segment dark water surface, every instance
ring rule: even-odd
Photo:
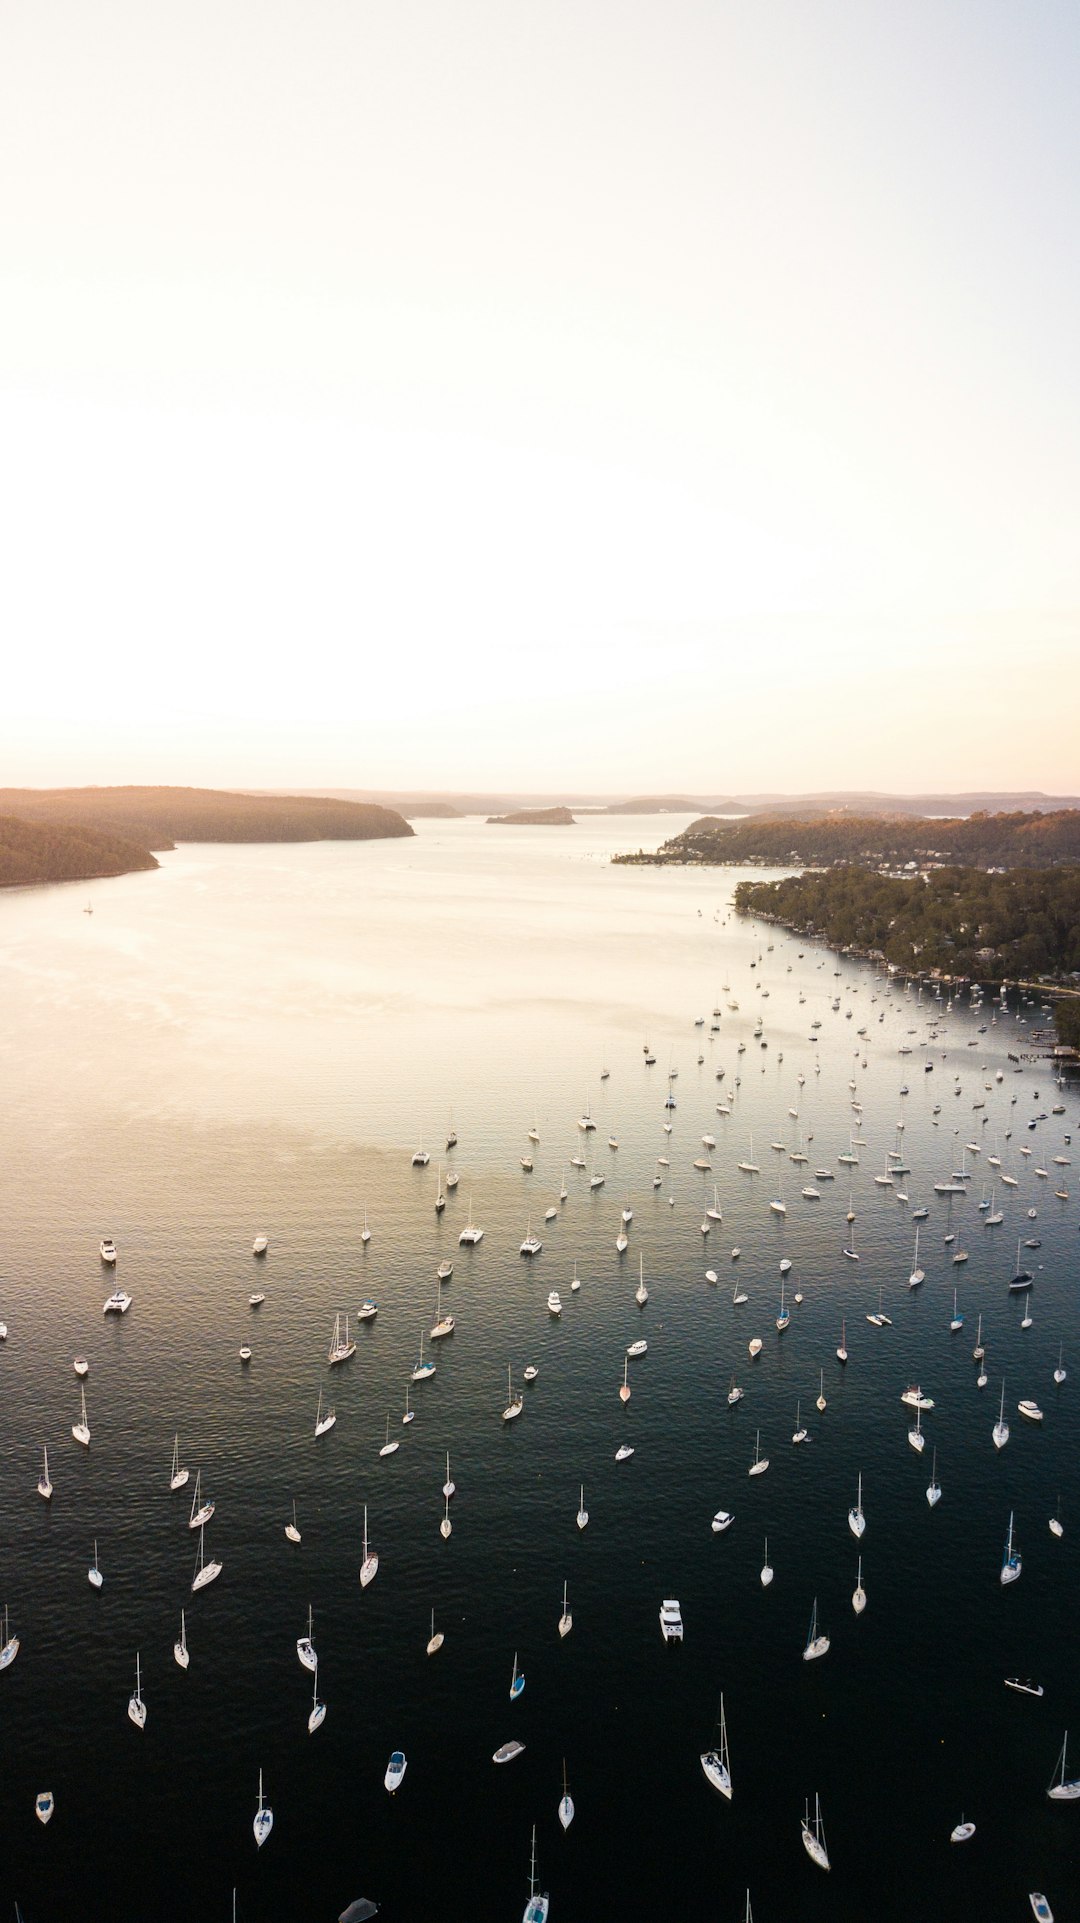
[[[390,1919],[520,1917],[533,1822],[553,1923],[633,1916],[735,1920],[750,1887],[756,1920],[1024,1917],[1030,1888],[1046,1890],[1059,1923],[1080,1917],[1080,1810],[1044,1796],[1067,1726],[1080,1768],[1080,1342],[1077,1338],[1080,1093],[1031,1060],[1038,1006],[945,1005],[728,912],[732,873],[611,869],[608,850],[656,841],[657,823],[620,821],[556,832],[423,822],[411,843],[177,850],[156,876],[0,896],[0,1320],[0,1596],[22,1645],[0,1691],[0,1915],[48,1919],[228,1919],[235,1885],[241,1923],[330,1920],[363,1893]],[[173,1432],[218,1506],[206,1539],[224,1574],[193,1597],[189,1494],[168,1489]],[[435,1266],[448,1254],[456,1328],[402,1427],[406,1380],[435,1309]],[[723,1688],[736,1795],[724,1804],[700,1774]],[[1040,1234],[1030,1330],[1007,1292],[1019,1235]],[[380,1302],[344,1369],[325,1366],[335,1312]],[[307,1735],[312,1680],[294,1654],[312,1603],[326,1723]],[[820,1792],[832,1873],[811,1866],[799,1841],[803,1799]],[[105,1319],[101,1234],[115,1236],[130,1315]],[[461,1183],[440,1220],[432,1207],[451,1107]],[[908,1380],[934,1397],[921,1459],[906,1445]],[[1019,1185],[996,1190],[1007,1219],[989,1230],[978,1211],[995,1152]],[[908,1204],[876,1185],[902,1113]],[[859,1551],[846,1523],[863,1473],[865,1615],[850,1608]],[[520,1422],[503,1426],[506,1368],[538,1367]],[[78,1351],[88,1356],[89,1453],[74,1444]],[[598,1126],[583,1152],[607,1181],[597,1192],[571,1165],[586,1104]],[[782,1336],[775,1329],[783,1255],[804,1298]],[[820,1663],[800,1659],[815,1595],[832,1650]],[[260,1766],[276,1826],[261,1853],[251,1835]],[[670,1594],[682,1600],[685,1644],[663,1645],[657,1609]],[[997,1578],[1011,1509],[1024,1573],[1005,1590]],[[365,1592],[357,1584],[364,1502],[380,1573]],[[909,1293],[914,1205],[925,1202],[921,1290]],[[149,1717],[142,1735],[126,1719],[138,1650]],[[968,1195],[933,1196],[970,1141]],[[1012,1439],[999,1456],[990,1442],[1003,1373]],[[457,1487],[449,1542],[439,1535],[447,1447]],[[650,1344],[619,1403],[624,1347],[641,1333]],[[565,1836],[556,1821],[564,1758],[578,1815]],[[337,1428],[313,1437],[320,1382],[336,1402]],[[980,1310],[990,1383],[980,1393],[971,1353]],[[381,1779],[396,1746],[409,1770],[394,1799]],[[47,1508],[34,1491],[45,1442],[56,1494]],[[192,1662],[184,1674],[171,1657],[183,1605]],[[458,1248],[471,1190],[483,1244]],[[835,1170],[818,1203],[799,1194],[817,1165]],[[1041,1702],[1002,1687],[1017,1672],[1046,1685]],[[531,1264],[517,1254],[530,1216],[545,1249]],[[613,1247],[625,1198],[635,1211],[625,1258]],[[860,1263],[842,1258],[850,1191]],[[527,1752],[505,1769],[490,1756],[513,1735]],[[970,1845],[948,1843],[962,1812],[979,1826]],[[1039,1430],[1015,1413],[1021,1395],[1046,1411]],[[700,1233],[715,1180],[724,1222]],[[748,1480],[757,1428],[771,1468]],[[47,1829],[33,1815],[43,1787],[57,1798]],[[866,1324],[882,1286],[891,1329]],[[797,1399],[813,1443],[792,1448]],[[943,1500],[925,1502],[934,1446]],[[760,1176],[738,1174],[752,1131]],[[557,1636],[565,1579],[575,1626]],[[835,1157],[862,1136],[851,1179]],[[105,1586],[86,1582],[95,1535]],[[432,1608],[446,1645],[426,1658]],[[528,1682],[509,1703],[515,1650]],[[399,1453],[380,1460],[388,1412]],[[651,1299],[634,1304],[640,1252]],[[294,1498],[303,1542],[283,1537]],[[713,1133],[712,1173],[692,1168]],[[954,1281],[965,1326],[949,1333]],[[766,1533],[775,1582],[759,1583]],[[591,1523],[574,1526],[581,1480]],[[728,1408],[732,1369],[747,1393]]]

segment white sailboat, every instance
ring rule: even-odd
[[[512,1675],[509,1693],[510,1700],[514,1701],[522,1694],[525,1684],[525,1678],[524,1673],[518,1670],[517,1661],[517,1652],[515,1651],[512,1668]]]
[[[768,1546],[768,1539],[766,1535],[764,1543],[764,1559],[760,1574],[760,1582],[763,1587],[767,1587],[773,1582],[774,1571],[769,1561]]]
[[[908,1444],[917,1452],[921,1454],[925,1446],[925,1438],[921,1431],[921,1406],[917,1406],[915,1426],[909,1429],[907,1433]]]
[[[201,1501],[201,1469],[196,1474],[196,1479],[189,1519],[189,1529],[201,1528],[214,1516],[215,1504],[212,1500]]]
[[[3,1632],[0,1638],[0,1671],[10,1667],[17,1655],[20,1647],[20,1640],[18,1636],[10,1631],[7,1606],[5,1605],[3,1616]]]
[[[187,1484],[189,1477],[189,1470],[179,1464],[178,1433],[174,1437],[174,1446],[170,1479],[170,1490],[174,1492]]]
[[[186,1639],[186,1632],[185,1615],[182,1608],[181,1614],[180,1637],[174,1644],[173,1649],[174,1658],[178,1666],[185,1670],[189,1667],[189,1654]]]
[[[317,1662],[314,1673],[312,1706],[307,1723],[308,1733],[313,1733],[324,1721],[326,1713],[326,1704],[318,1700],[318,1667]]]
[[[708,1782],[727,1800],[731,1800],[733,1792],[723,1694],[721,1694],[717,1723],[714,1727],[714,1744],[700,1756],[701,1767]],[[716,1728],[719,1732],[716,1741]]]
[[[624,1403],[630,1399],[631,1393],[628,1383],[627,1375],[628,1369],[628,1359],[624,1357],[624,1377],[623,1382],[618,1391],[620,1399]]]
[[[858,1615],[864,1611],[866,1604],[866,1595],[862,1584],[861,1565],[861,1555],[858,1560],[857,1583],[852,1595],[852,1605],[854,1612]]]
[[[385,1432],[385,1440],[379,1451],[380,1458],[388,1457],[397,1451],[400,1445],[398,1440],[390,1441],[389,1428],[390,1417],[387,1413]]]
[[[271,1807],[264,1802],[262,1772],[260,1767],[257,1814],[253,1820],[253,1831],[257,1847],[261,1848],[269,1836],[273,1826],[273,1813]]]
[[[82,1447],[89,1447],[90,1439],[90,1432],[87,1419],[85,1396],[85,1388],[80,1388],[80,1419],[71,1429],[72,1436]]]
[[[448,1539],[452,1532],[452,1526],[449,1516],[449,1498],[444,1496],[444,1517],[441,1519],[439,1527],[441,1536],[444,1540]]]
[[[349,1318],[347,1314],[342,1318],[339,1312],[335,1317],[334,1331],[328,1353],[328,1362],[330,1366],[336,1366],[347,1360],[355,1353],[356,1343],[349,1336]],[[342,1330],[342,1320],[345,1326]]]
[[[472,1196],[470,1192],[466,1223],[460,1232],[458,1240],[460,1246],[477,1246],[482,1239],[484,1231],[475,1225],[472,1219]],[[448,1175],[447,1186],[452,1186]]]
[[[835,1351],[838,1359],[841,1363],[846,1365],[848,1358],[848,1352],[846,1348],[846,1318],[842,1318],[842,1330],[840,1343]]]
[[[513,1391],[510,1365],[508,1365],[508,1379],[507,1402],[502,1413],[503,1422],[507,1422],[519,1417],[524,1407],[522,1393]]]
[[[98,1553],[97,1540],[95,1537],[93,1561],[88,1571],[88,1580],[91,1586],[98,1590],[102,1588],[104,1579],[98,1564]]]
[[[294,1543],[300,1544],[302,1538],[296,1522],[296,1505],[294,1499],[292,1505],[292,1520],[284,1526],[284,1532],[287,1539]]]
[[[1014,1515],[1010,1511],[1009,1524],[1003,1560],[1000,1572],[1000,1582],[1004,1585],[1011,1583],[1020,1577],[1022,1569],[1021,1555],[1014,1547]]]
[[[47,1446],[43,1444],[43,1469],[37,1484],[38,1493],[46,1501],[51,1500],[53,1493],[53,1485],[50,1479],[47,1452]]]
[[[221,1562],[216,1560],[206,1561],[204,1543],[205,1535],[205,1524],[200,1529],[199,1542],[195,1570],[191,1585],[192,1593],[196,1592],[212,1583],[221,1574],[223,1566]]]
[[[536,1874],[536,1829],[534,1824],[532,1831],[532,1838],[530,1864],[530,1893],[523,1914],[523,1923],[547,1923],[549,1912],[549,1896],[545,1893],[539,1893]]]
[[[1005,1446],[1009,1438],[1009,1427],[1004,1418],[1004,1405],[1005,1385],[1004,1378],[1002,1384],[999,1417],[992,1430],[992,1438],[995,1448],[999,1450]]]
[[[941,1488],[937,1481],[936,1474],[936,1446],[933,1452],[931,1479],[926,1491],[926,1498],[929,1506],[933,1508],[941,1498]]]
[[[442,1632],[436,1632],[434,1621],[434,1609],[431,1613],[431,1633],[426,1646],[426,1654],[429,1656],[435,1653],[443,1646],[444,1636]]]
[[[819,1412],[823,1412],[827,1406],[827,1400],[824,1395],[823,1386],[823,1368],[819,1376],[819,1395],[815,1402]]]
[[[427,1379],[436,1372],[436,1366],[434,1362],[429,1360],[425,1361],[424,1354],[424,1335],[422,1330],[420,1338],[420,1350],[419,1359],[411,1373],[411,1380],[415,1382]]]
[[[1057,1801],[1070,1801],[1080,1798],[1080,1778],[1066,1779],[1066,1759],[1068,1730],[1066,1730],[1059,1758],[1052,1781],[1047,1790],[1048,1798]]]
[[[336,1414],[332,1405],[328,1408],[327,1413],[323,1415],[322,1398],[322,1390],[320,1386],[315,1428],[314,1433],[316,1437],[320,1437],[329,1431],[334,1425],[336,1421]]]
[[[856,1539],[861,1539],[865,1531],[866,1523],[861,1500],[861,1472],[859,1472],[856,1504],[848,1511],[848,1523],[850,1531]]]
[[[830,1638],[818,1631],[818,1621],[817,1598],[815,1597],[813,1606],[811,1622],[807,1640],[803,1653],[803,1661],[809,1661],[820,1657],[827,1653],[830,1646]]]
[[[145,1728],[147,1709],[141,1695],[141,1666],[139,1653],[137,1656],[136,1690],[128,1701],[127,1712],[129,1718],[135,1726],[141,1730]]]
[[[558,1807],[558,1818],[565,1833],[574,1817],[575,1811],[573,1800],[569,1793],[567,1783],[566,1762],[563,1758],[563,1794]]]
[[[567,1607],[567,1585],[563,1584],[563,1612],[559,1618],[559,1635],[567,1637],[575,1625],[575,1620]]]
[[[802,1841],[809,1857],[820,1868],[828,1872],[830,1867],[820,1810],[820,1798],[815,1794],[815,1814],[811,1824],[808,1799],[806,1803],[804,1818],[801,1825]]]
[[[364,1508],[363,1541],[363,1556],[359,1576],[360,1585],[365,1588],[370,1584],[377,1572],[379,1564],[379,1558],[377,1552],[369,1550],[368,1537],[368,1525],[367,1504]]]
[[[297,1655],[302,1665],[310,1671],[315,1669],[317,1662],[317,1656],[312,1639],[313,1617],[312,1608],[309,1604],[307,1633],[297,1639],[296,1646]]]
[[[748,1470],[749,1476],[756,1476],[764,1473],[769,1468],[769,1458],[760,1456],[760,1430],[756,1431],[755,1452],[753,1461]]]
[[[579,1498],[579,1507],[576,1518],[577,1526],[579,1530],[584,1530],[588,1523],[589,1519],[589,1514],[584,1505],[584,1500],[583,1483],[580,1487]]]
[[[639,1283],[635,1292],[635,1299],[642,1308],[648,1300],[649,1292],[643,1277],[643,1254],[639,1252]]]

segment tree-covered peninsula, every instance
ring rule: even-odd
[[[663,844],[655,855],[638,854],[615,858],[627,862],[822,867],[838,863],[863,865],[868,868],[931,867],[937,864],[969,867],[1038,868],[1080,860],[1080,809],[1048,812],[984,813],[949,819],[849,815],[840,811],[809,818],[756,816],[742,821],[705,816]]]
[[[413,830],[397,811],[383,806],[321,797],[256,794],[181,787],[124,786],[59,789],[0,789],[0,812],[27,820],[85,828],[130,839],[147,849],[172,847],[176,842],[300,842],[322,840],[362,840],[413,835]]]
[[[0,887],[26,886],[38,883],[84,880],[157,868],[158,862],[147,848],[125,839],[83,827],[58,824],[38,824],[0,813]]]
[[[735,892],[736,909],[782,924],[800,934],[880,959],[908,973],[933,972],[987,982],[1040,979],[1060,981],[1080,972],[1080,866],[1052,870],[1022,868],[999,874],[953,866],[906,878],[888,877],[853,864],[768,882],[739,882]]]

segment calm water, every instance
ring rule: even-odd
[[[234,1885],[242,1921],[327,1920],[364,1893],[391,1919],[520,1917],[533,1822],[553,1923],[613,1918],[736,1919],[749,1884],[756,1920],[1019,1917],[1041,1887],[1062,1923],[1080,1916],[1080,1812],[1044,1796],[1067,1725],[1080,1763],[1076,1606],[1080,1573],[1079,1090],[1057,1090],[1046,1062],[1013,1072],[1038,1011],[952,1009],[729,912],[732,873],[612,869],[605,858],[683,824],[598,821],[564,833],[424,822],[408,843],[177,850],[153,876],[0,896],[0,1197],[5,1225],[0,1281],[0,1594],[23,1646],[0,1682],[0,1914],[46,1919],[228,1919]],[[168,1490],[173,1432],[217,1504],[206,1545],[225,1565],[219,1582],[193,1597],[189,1493]],[[445,1255],[457,1328],[400,1417]],[[700,1772],[723,1688],[736,1796],[724,1804]],[[1019,1234],[1040,1234],[1031,1329],[1007,1291]],[[379,1300],[343,1370],[325,1367],[334,1315]],[[803,1799],[820,1792],[833,1873],[814,1870],[799,1842]],[[294,1654],[312,1604],[326,1723],[307,1735],[312,1680]],[[132,1312],[105,1320],[101,1234],[114,1235]],[[998,1190],[1006,1221],[987,1230],[977,1209],[995,1151],[1019,1185]],[[921,1459],[906,1445],[908,1380],[936,1398]],[[441,1220],[432,1209],[451,1110],[460,1183]],[[850,1608],[859,1552],[846,1524],[863,1473],[865,1615]],[[907,1204],[877,1185],[902,1112]],[[502,1425],[507,1371],[538,1367],[520,1422]],[[88,1356],[89,1453],[74,1444],[76,1351]],[[685,1644],[663,1646],[656,1613],[665,1595],[682,1600]],[[820,1663],[800,1660],[814,1597],[833,1647]],[[260,1854],[251,1834],[260,1766],[276,1827]],[[381,1568],[367,1591],[357,1584],[364,1502]],[[1005,1590],[997,1576],[1013,1508],[1023,1577]],[[914,1206],[924,1201],[923,1289],[909,1294]],[[805,1299],[776,1333],[782,1256]],[[126,1719],[139,1650],[148,1720],[141,1736]],[[933,1196],[970,1141],[968,1195]],[[598,1126],[583,1151],[606,1185],[571,1167],[586,1107]],[[1003,1372],[1012,1439],[999,1456],[990,1444]],[[446,1448],[456,1484],[450,1541],[439,1538]],[[624,1347],[640,1334],[650,1343],[620,1404]],[[556,1821],[564,1758],[578,1815],[565,1836]],[[313,1438],[320,1382],[336,1402],[337,1428]],[[980,1393],[971,1354],[980,1309],[990,1382]],[[409,1758],[396,1799],[381,1784],[393,1747]],[[34,1492],[45,1442],[56,1494],[47,1508]],[[1016,1672],[1045,1683],[1041,1702],[1002,1688]],[[816,1203],[799,1194],[817,1165],[835,1170]],[[483,1244],[457,1247],[471,1194]],[[545,1247],[531,1264],[517,1254],[530,1217]],[[625,1258],[613,1246],[626,1198],[635,1213]],[[504,1770],[490,1756],[515,1735],[527,1753]],[[979,1825],[971,1845],[948,1844],[962,1811]],[[842,1258],[850,1191],[859,1265]],[[185,1606],[191,1669],[171,1658]],[[1015,1413],[1026,1394],[1046,1411],[1041,1430]],[[528,1680],[518,1703],[507,1694],[515,1651]],[[710,1174],[693,1170],[706,1132],[717,1139]],[[33,1816],[43,1787],[57,1798],[47,1830]],[[715,1181],[724,1222],[700,1233]],[[771,1468],[748,1480],[757,1429]],[[892,1328],[867,1325],[881,1286]],[[924,1500],[935,1445],[942,1502]],[[813,1441],[792,1448],[797,1400]],[[96,1535],[104,1590],[85,1580]],[[565,1579],[575,1626],[557,1636]],[[760,1176],[739,1174],[752,1131]],[[431,1609],[447,1641],[427,1659]],[[861,1136],[851,1180],[835,1158]],[[249,1253],[256,1231],[272,1238],[265,1265]],[[295,1498],[302,1545],[282,1534]],[[380,1460],[388,1413],[399,1453]],[[634,1304],[640,1253],[651,1298]],[[775,1582],[759,1583],[766,1533]],[[954,1281],[965,1326],[950,1334]],[[581,1480],[591,1521],[574,1526]],[[849,1366],[834,1357],[846,1317]]]

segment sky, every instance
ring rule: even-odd
[[[1070,0],[329,0],[4,0],[0,70],[0,785],[162,780],[212,785],[601,792],[996,788],[1080,792],[1080,248],[1080,13]]]

